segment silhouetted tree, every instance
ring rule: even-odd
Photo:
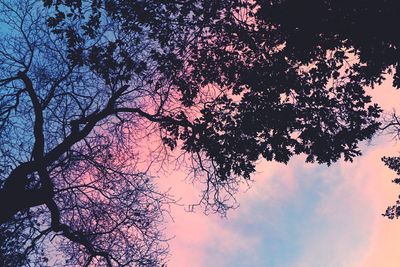
[[[347,35],[326,35],[306,27],[314,27],[315,21],[303,27],[296,16],[309,14],[306,7],[317,1],[309,1],[296,13],[295,1],[217,1],[183,0],[103,1],[99,0],[75,1],[11,1],[1,0],[2,38],[0,48],[0,128],[1,178],[0,205],[1,245],[0,255],[3,265],[39,265],[48,260],[78,265],[101,265],[156,266],[163,262],[166,250],[160,230],[165,206],[171,201],[166,193],[158,193],[142,162],[154,160],[143,157],[139,141],[145,135],[163,145],[153,154],[167,157],[170,149],[181,149],[181,158],[186,158],[193,177],[205,186],[198,202],[208,211],[224,213],[234,205],[234,195],[240,183],[248,181],[258,158],[286,162],[295,154],[307,154],[307,162],[332,163],[342,157],[347,161],[360,154],[357,143],[371,137],[378,128],[379,107],[371,103],[362,86],[381,81],[375,72],[367,76],[374,64],[363,60],[356,42],[352,43]],[[49,252],[54,245],[64,256],[59,259]],[[349,63],[349,56],[356,59]]]
[[[392,0],[378,1],[369,0],[337,1],[333,0],[327,1],[309,0],[305,1],[287,0],[280,1],[258,1],[260,8],[258,14],[259,18],[269,23],[281,40],[283,46],[282,51],[294,64],[314,65],[316,74],[321,77],[327,77],[331,74],[334,79],[339,81],[344,78],[361,86],[374,86],[382,83],[386,76],[391,75],[393,79],[393,88],[400,88],[400,55],[399,50],[400,44],[399,31],[395,26],[400,22],[400,2]],[[384,118],[382,130],[388,132],[398,139],[400,135],[400,124],[397,113],[393,113]],[[383,161],[388,167],[399,174],[400,166],[400,157],[383,157]],[[389,207],[384,215],[391,219],[400,217],[400,199],[394,205]],[[339,69],[332,69],[331,64],[338,59],[342,59]],[[396,178],[393,182],[399,184],[400,180]],[[347,89],[342,92],[347,94]]]
[[[326,0],[322,1],[314,0],[301,1],[289,0],[278,1],[259,1],[261,7],[258,13],[259,17],[272,25],[285,43],[285,48],[287,55],[294,60],[304,63],[310,63],[324,58],[329,51],[336,52],[335,58],[353,59],[343,67],[351,74],[350,78],[364,85],[373,86],[382,82],[386,73],[394,74],[393,86],[399,87],[400,76],[398,64],[400,58],[398,54],[399,38],[396,30],[390,25],[397,25],[399,21],[400,6],[398,2],[393,0],[376,1],[368,0],[338,1]],[[318,70],[325,71],[325,69]]]
[[[1,172],[0,185],[0,266],[160,266],[165,260],[167,245],[162,230],[164,218],[172,201],[166,193],[159,192],[143,166],[139,168],[137,155],[141,152],[132,141],[146,125],[140,117],[146,118],[146,109],[157,107],[151,102],[162,101],[162,97],[149,90],[147,75],[154,71],[137,65],[132,66],[129,78],[116,65],[114,71],[109,70],[110,80],[91,70],[89,66],[77,63],[68,50],[70,39],[51,33],[46,23],[49,14],[39,1],[0,1],[2,31],[0,49],[0,91],[1,122],[0,129]],[[125,53],[130,53],[130,60],[135,61],[146,56],[148,44],[144,41],[128,47]],[[120,113],[122,108],[129,108],[129,115]],[[113,29],[112,34],[119,35],[118,29]],[[112,69],[112,62],[107,62],[107,68]],[[125,38],[135,38],[135,33]]]
[[[399,140],[400,134],[400,120],[395,112],[391,113],[393,114],[388,114],[384,119],[385,124],[384,125],[383,130],[387,132],[394,137],[395,140]],[[386,156],[382,158],[382,160],[386,166],[397,173],[397,175],[400,175],[400,156]],[[388,207],[383,215],[391,219],[398,219],[400,216],[400,194],[398,199],[394,205]],[[391,181],[396,184],[400,184],[400,178],[398,177]]]

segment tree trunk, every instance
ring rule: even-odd
[[[9,220],[16,214],[21,211],[37,206],[42,205],[49,199],[49,195],[47,190],[42,189],[24,190],[20,190],[0,189],[0,224],[6,223]]]

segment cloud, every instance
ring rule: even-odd
[[[382,217],[381,213],[397,199],[400,189],[390,182],[396,176],[379,159],[384,155],[397,155],[400,147],[391,141],[389,136],[380,136],[370,145],[363,145],[364,156],[358,158],[352,163],[341,162],[329,167],[304,163],[304,157],[295,157],[287,166],[283,164],[260,162],[253,186],[248,190],[243,189],[238,198],[241,207],[230,212],[227,220],[214,216],[206,216],[201,213],[186,213],[180,206],[172,211],[176,221],[169,226],[170,232],[177,237],[170,242],[172,255],[169,266],[174,267],[194,266],[225,267],[321,267],[393,267],[400,266],[400,221],[391,221]],[[371,91],[375,100],[387,110],[391,110],[398,104],[399,92],[392,90],[389,81],[381,87]],[[180,174],[167,181],[174,184],[178,196],[181,191],[187,199],[195,199],[199,193],[190,185],[173,182],[184,175]]]

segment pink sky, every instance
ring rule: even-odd
[[[265,266],[267,257],[278,257],[277,265],[268,266],[287,266],[279,263],[279,255],[269,255],[269,249],[276,245],[268,243],[268,236],[264,230],[278,235],[290,243],[291,235],[280,228],[282,224],[292,224],[296,228],[296,217],[276,207],[299,203],[308,197],[304,190],[305,186],[311,188],[317,179],[309,177],[317,176],[328,190],[317,192],[318,200],[313,205],[312,216],[304,220],[310,220],[310,225],[320,225],[314,229],[300,229],[298,234],[301,251],[296,254],[296,267],[330,266],[345,267],[400,267],[400,221],[391,221],[381,216],[387,206],[395,202],[400,192],[400,187],[390,182],[397,175],[384,166],[380,159],[383,155],[397,155],[400,146],[388,136],[380,136],[373,141],[371,145],[363,145],[364,155],[351,163],[340,162],[328,168],[304,163],[304,157],[296,157],[288,165],[260,162],[253,186],[248,191],[244,187],[238,198],[241,207],[228,213],[228,218],[220,218],[214,215],[206,216],[200,212],[194,213],[186,213],[183,207],[174,207],[171,213],[175,220],[168,225],[169,236],[176,236],[170,243],[171,255],[169,266],[178,267],[228,266],[228,259],[242,254],[249,258],[249,265],[229,262],[229,266]],[[184,182],[184,173],[173,173],[165,178],[172,187],[172,193],[182,198],[182,203],[189,203],[195,199],[199,193],[192,185]],[[399,101],[400,97],[399,92],[391,88],[389,82],[373,91],[374,99],[386,110],[391,111]],[[262,230],[249,235],[245,230],[248,224]],[[319,220],[330,223],[318,224]],[[291,217],[291,222],[284,221]]]

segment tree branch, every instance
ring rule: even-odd
[[[57,232],[61,232],[62,235],[68,239],[76,243],[83,245],[86,249],[92,258],[99,256],[104,258],[107,262],[107,266],[112,267],[112,263],[109,254],[103,251],[99,251],[94,248],[90,241],[86,238],[84,234],[78,231],[71,229],[68,225],[61,223],[60,213],[58,208],[56,204],[53,199],[50,200],[45,203],[51,213],[51,226],[53,231]]]
[[[35,160],[40,160],[43,158],[44,150],[44,145],[43,122],[43,118],[42,107],[39,99],[33,87],[32,81],[29,78],[24,72],[19,72],[18,75],[24,83],[27,91],[31,100],[33,106],[35,117],[34,127],[34,131],[35,143],[32,151],[32,155]]]

